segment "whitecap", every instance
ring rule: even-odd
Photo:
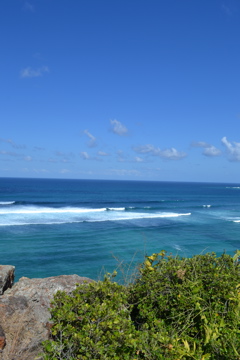
[[[125,221],[129,220],[146,219],[147,219],[168,218],[184,216],[188,216],[192,214],[190,213],[168,213],[156,214],[136,213],[130,213],[132,214],[127,213],[125,216],[117,217],[106,218],[98,219],[93,219],[85,220],[86,222],[90,222],[109,221]]]
[[[210,206],[212,205],[203,205],[203,207],[208,208],[212,207]]]
[[[115,221],[128,221],[140,219],[176,218],[177,217],[191,215],[191,213],[154,213],[156,214],[143,213],[127,212],[121,211],[121,216],[119,211],[105,211],[107,208],[93,209],[64,209],[66,208],[58,209],[45,209],[31,210],[26,208],[21,210],[9,212],[2,212],[0,226],[23,225],[36,225],[40,224],[44,225],[73,223]]]
[[[122,208],[107,208],[107,210],[114,211],[124,211],[125,209],[125,207],[120,207]]]
[[[20,206],[20,207],[12,209],[6,210],[0,210],[0,214],[4,215],[11,214],[51,214],[72,213],[77,213],[77,214],[81,213],[102,212],[107,210],[107,208],[90,209],[78,208],[50,208],[30,207],[24,207]]]
[[[15,203],[15,201],[0,201],[0,205],[11,205]]]

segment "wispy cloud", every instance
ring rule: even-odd
[[[32,161],[32,157],[28,155],[28,156],[25,155],[21,153],[14,152],[2,150],[0,151],[0,155],[2,155],[6,157],[10,157],[8,156],[15,158],[19,160],[23,160],[28,162],[31,161]],[[7,159],[8,161],[8,158]]]
[[[178,160],[183,158],[187,156],[187,154],[183,152],[179,151],[172,147],[172,148],[161,151],[160,151],[159,155],[160,157],[172,160]]]
[[[66,153],[59,151],[55,151],[55,155],[60,158],[61,158],[61,161],[64,162],[69,162],[74,158],[74,154],[72,152],[68,153]]]
[[[221,143],[225,146],[228,156],[229,160],[232,161],[240,161],[240,143],[234,142],[229,142],[226,137],[223,137],[221,141],[223,142]]]
[[[14,140],[8,139],[0,138],[0,141],[6,143],[8,143],[10,145],[14,148],[19,149],[25,149],[26,147],[25,145],[17,144],[13,141]]]
[[[43,66],[41,67],[36,69],[30,68],[32,67],[28,67],[26,68],[21,70],[20,75],[21,78],[30,78],[39,77],[43,76],[44,73],[48,73],[49,72],[49,68],[47,66]]]
[[[90,155],[86,152],[80,152],[80,155],[82,159],[86,160],[90,159]]]
[[[41,168],[43,169],[33,169],[34,172],[38,174],[39,173],[49,173],[49,170],[45,169]]]
[[[80,157],[84,160],[89,160],[102,161],[102,160],[101,158],[89,155],[87,152],[83,151],[84,152],[80,152]]]
[[[35,146],[34,146],[33,150],[36,151],[44,151],[45,149],[46,148]]]
[[[133,147],[133,150],[138,153],[143,154],[147,154],[160,157],[165,159],[174,160],[179,160],[187,156],[188,155],[184,152],[176,150],[174,147],[167,149],[162,150],[159,148],[157,148],[150,144],[146,144],[148,145],[137,146],[139,147]]]
[[[32,12],[35,12],[35,8],[34,5],[29,2],[26,1],[24,4],[24,10]]]
[[[126,156],[122,150],[118,150],[117,153],[117,161],[120,162],[125,162],[126,160]]]
[[[95,147],[96,145],[96,137],[95,137],[86,129],[85,131],[84,129],[84,134],[86,134],[89,139],[88,146],[91,147]]]
[[[131,175],[138,176],[140,175],[140,172],[136,170],[128,169],[111,169],[110,172],[116,175],[121,176]]]
[[[221,7],[222,10],[226,15],[231,16],[232,16],[232,12],[229,7],[224,4],[222,4]]]
[[[128,129],[119,121],[115,119],[114,120],[110,120],[111,127],[111,131],[116,134],[120,136],[126,136],[128,133]]]
[[[32,161],[32,157],[30,156],[26,156],[25,155],[24,160],[29,162]]]
[[[134,161],[140,163],[145,161],[143,159],[139,157],[135,157],[134,160]]]
[[[221,155],[221,151],[214,146],[205,142],[199,141],[201,142],[194,142],[190,145],[193,147],[197,147],[204,148],[204,152],[203,150],[202,154],[209,157],[213,157]]]
[[[68,173],[71,171],[68,169],[61,169],[59,172],[59,173],[64,174]]]
[[[52,163],[57,163],[58,161],[54,158],[50,158],[46,161]]]
[[[143,154],[151,153],[151,154],[156,152],[156,148],[152,145],[150,144],[146,144],[148,145],[142,145],[137,147],[133,147],[133,150],[138,153]]]
[[[9,151],[1,150],[0,153],[0,155],[4,155],[9,156],[16,157],[23,156],[19,154],[18,153]]]
[[[101,156],[109,156],[109,154],[105,152],[101,151],[98,151],[98,155]]]

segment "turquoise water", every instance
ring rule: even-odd
[[[197,253],[209,251],[233,253],[240,247],[240,184],[232,184],[120,181],[80,180],[15,179],[0,178],[0,263],[16,265],[16,279],[22,276],[33,277],[42,277],[74,273],[96,279],[105,271],[112,272],[117,265],[116,258],[128,265],[132,260],[134,264],[143,260],[145,255],[163,249],[182,256],[190,256]]]

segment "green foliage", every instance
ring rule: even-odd
[[[175,353],[179,358],[194,359],[240,359],[240,266],[237,261],[237,257],[233,258],[225,254],[217,258],[215,253],[194,256],[193,258],[181,258],[169,256],[165,256],[165,251],[148,257],[141,269],[141,276],[131,289],[130,303],[134,304],[132,317],[138,330],[145,329],[146,325],[154,334],[159,334],[158,341],[159,347],[164,346],[161,337],[162,333],[166,334],[172,347],[171,354]],[[151,341],[148,342],[151,359],[157,359],[152,350]],[[181,346],[187,352],[181,353]],[[170,360],[178,357],[167,356]]]
[[[106,276],[104,281],[78,286],[71,296],[61,292],[57,292],[51,311],[53,325],[52,330],[52,339],[44,343],[45,353],[44,360],[81,359],[95,360],[121,359],[132,360],[142,359],[149,360],[161,359],[184,360],[240,360],[240,275],[239,252],[233,257],[223,253],[219,258],[213,253],[186,258],[168,256],[163,252],[147,257],[145,261],[139,268],[139,275],[135,282],[126,286],[119,285],[112,280],[110,276]]]
[[[51,312],[54,323],[52,330],[52,335],[54,340],[45,342],[46,359],[130,359],[135,350],[136,345],[134,340],[136,331],[130,317],[131,307],[128,303],[128,294],[122,286],[111,281],[110,277],[105,277],[105,281],[78,286],[71,296],[63,292],[58,292],[55,297],[54,306]]]

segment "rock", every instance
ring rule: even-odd
[[[6,346],[0,354],[0,360],[33,360],[42,351],[41,342],[48,338],[50,325],[49,322],[50,316],[49,307],[54,294],[59,290],[63,290],[70,294],[75,289],[76,283],[81,284],[85,282],[92,282],[92,280],[76,275],[63,275],[59,276],[40,279],[31,279],[24,277],[19,280],[12,288],[4,292],[4,295],[0,296],[0,322],[6,337]]]
[[[5,334],[0,324],[0,351],[2,351],[6,343],[6,339]]]
[[[12,287],[14,280],[14,275],[15,267],[10,265],[0,265],[0,295],[2,295],[3,294],[5,290]]]

